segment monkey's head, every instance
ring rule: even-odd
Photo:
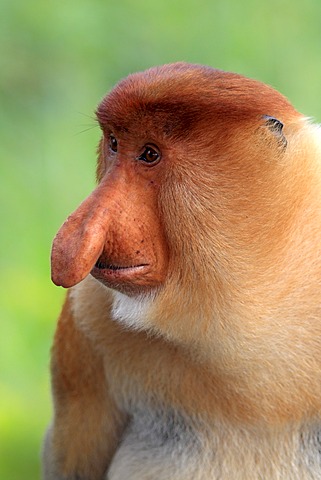
[[[97,110],[97,118],[102,131],[97,170],[98,186],[93,192],[65,222],[55,238],[52,251],[52,278],[55,284],[70,288],[90,274],[106,286],[132,297],[141,293],[183,288],[192,296],[198,291],[199,298],[207,294],[218,302],[233,300],[239,291],[250,291],[259,283],[270,282],[285,265],[281,260],[292,233],[294,223],[309,183],[302,167],[308,161],[302,146],[301,155],[294,154],[296,139],[305,120],[280,93],[261,83],[239,75],[201,66],[178,63],[131,75],[119,83],[103,100]]]

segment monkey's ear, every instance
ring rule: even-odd
[[[263,119],[265,120],[265,125],[273,134],[277,139],[281,147],[285,149],[287,145],[287,140],[283,132],[283,123],[275,117],[267,115],[263,115]]]

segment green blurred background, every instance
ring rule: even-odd
[[[235,71],[270,83],[286,95],[299,110],[321,121],[321,0],[256,1],[252,0],[124,0],[30,1],[0,0],[0,117],[1,233],[0,300],[1,304],[0,357],[0,480],[32,480],[40,477],[39,460],[43,433],[51,417],[48,369],[50,344],[64,292],[50,283],[49,255],[52,238],[65,218],[91,190],[94,184],[95,151],[99,136],[93,113],[98,102],[117,80],[131,72],[154,65],[180,60],[208,64],[223,69]]]

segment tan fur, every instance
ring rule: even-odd
[[[237,75],[186,64],[174,64],[127,77],[105,98],[96,112],[103,131],[97,170],[99,186],[64,225],[56,238],[53,250],[53,279],[60,284],[71,287],[59,322],[53,349],[52,369],[55,416],[45,444],[45,479],[134,480],[160,479],[195,480],[319,479],[321,475],[321,359],[321,290],[321,138],[319,129],[292,108],[286,99],[269,87]],[[161,152],[160,162],[152,166],[138,158],[146,143]],[[118,152],[110,152],[108,145],[110,133],[118,139]],[[110,269],[107,265],[139,266],[135,271]],[[275,129],[266,120],[272,117],[283,123]],[[98,259],[106,266],[92,269]]]

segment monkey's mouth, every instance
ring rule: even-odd
[[[125,291],[132,292],[131,291],[149,284],[150,269],[151,265],[147,263],[137,264],[131,264],[125,265],[116,263],[112,263],[99,258],[91,271],[91,275],[107,287],[121,291],[127,292]]]
[[[95,263],[94,269],[102,270],[121,271],[135,270],[148,266],[148,264],[129,265],[127,266],[111,264],[102,262],[103,261],[99,260]]]

